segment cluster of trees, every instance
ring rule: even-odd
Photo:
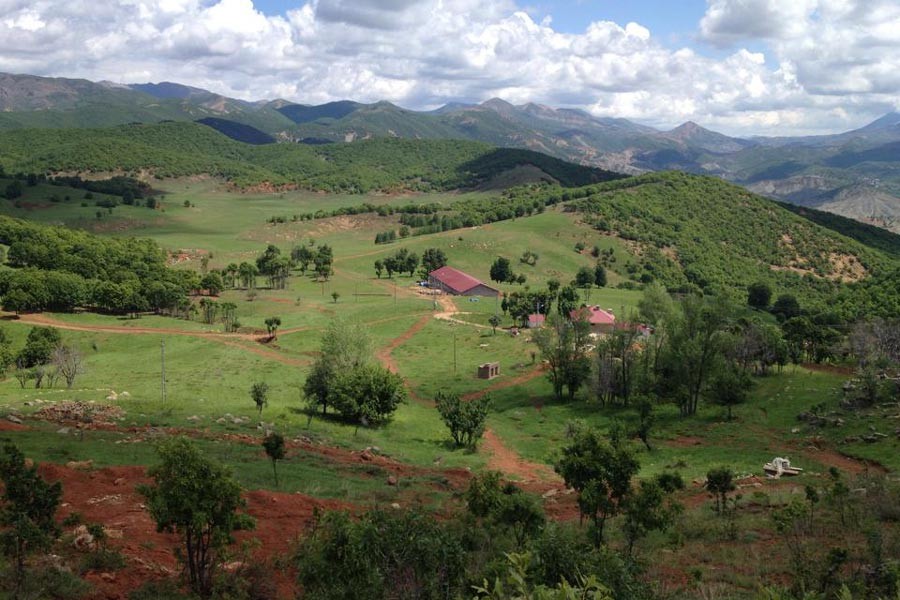
[[[393,254],[383,259],[379,259],[374,262],[374,267],[377,277],[381,277],[382,272],[386,272],[389,278],[393,277],[393,273],[408,273],[411,278],[414,275],[420,263],[419,256],[405,248],[402,248]]]
[[[334,258],[331,246],[323,244],[314,249],[314,240],[311,244],[294,246],[289,256],[284,255],[279,247],[270,244],[254,262],[231,263],[220,271],[213,270],[202,277],[198,288],[205,290],[211,295],[217,295],[222,289],[239,287],[249,290],[256,289],[257,277],[262,276],[266,277],[269,287],[273,289],[285,289],[292,270],[297,267],[304,274],[311,270],[317,279],[327,280],[333,273],[333,264]]]
[[[199,284],[196,273],[167,268],[163,251],[151,240],[102,238],[81,231],[47,226],[0,217],[0,242],[8,246],[7,263],[12,269],[0,271],[0,296],[6,310],[19,312],[47,310],[70,311],[79,306],[117,314],[150,310],[173,313],[186,305],[188,292]]]
[[[375,241],[376,245],[380,244],[391,243],[397,240],[397,232],[392,229],[385,232],[380,232],[376,234]]]
[[[358,205],[341,207],[329,211],[322,209],[312,212],[295,214],[290,217],[279,215],[272,216],[267,219],[267,223],[274,224],[285,223],[289,220],[293,222],[314,220],[347,215],[375,214],[384,217],[396,214],[401,214],[400,221],[402,225],[411,226],[422,226],[424,222],[417,225],[413,223],[446,208],[437,203],[417,204],[410,204],[398,206],[384,205],[377,205],[367,202]]]
[[[638,562],[618,549],[593,543],[578,527],[549,523],[538,499],[514,484],[503,481],[499,473],[489,472],[473,476],[465,493],[466,511],[440,520],[420,510],[386,512],[377,509],[353,516],[339,511],[320,514],[306,536],[300,542],[293,559],[305,596],[314,599],[375,599],[401,597],[428,599],[471,597],[497,600],[574,598],[647,600],[652,596],[649,585],[640,581]],[[653,516],[666,523],[658,526],[650,518],[640,519],[642,527],[664,530],[669,514],[675,512],[666,495],[660,503],[644,502],[656,509]],[[652,496],[636,491],[628,505],[637,507],[637,499]],[[627,513],[639,518],[637,508],[627,508]]]
[[[77,348],[64,342],[58,330],[51,327],[33,327],[29,332],[24,345],[18,352],[13,352],[12,343],[4,331],[0,328],[0,376],[4,376],[10,369],[14,368],[14,375],[23,389],[29,382],[33,382],[35,388],[52,388],[61,377],[68,390],[72,387],[77,377],[85,371],[84,356]]]
[[[400,376],[374,363],[371,341],[363,326],[336,320],[331,322],[322,337],[321,349],[303,386],[303,392],[309,406],[310,417],[320,406],[324,417],[330,408],[344,419],[357,425],[370,426],[388,421],[398,406],[406,400],[406,389]]]
[[[267,278],[270,288],[275,289],[284,289],[294,263],[291,257],[282,255],[280,248],[274,245],[270,244],[262,254],[256,260],[256,267],[259,274]]]
[[[86,190],[83,196],[84,200],[94,200],[94,193],[104,194],[105,196],[96,200],[95,206],[111,209],[121,203],[127,205],[144,205],[150,208],[156,208],[157,202],[156,198],[149,195],[152,191],[149,185],[134,178],[123,176],[117,176],[107,179],[85,180],[78,176],[64,176],[48,177],[42,174],[28,173],[16,173],[5,187],[4,196],[11,201],[24,196],[23,180],[28,187],[33,187],[40,183],[45,183],[55,186]],[[54,202],[58,202],[62,200],[58,194],[53,194],[50,199]],[[71,198],[71,194],[65,194],[64,199],[68,202]],[[88,206],[85,201],[81,206]],[[0,177],[4,176],[0,171]]]
[[[523,274],[516,275],[512,268],[510,260],[504,257],[499,257],[491,264],[489,275],[492,281],[500,283],[513,283],[524,284],[527,280],[527,276]]]
[[[675,403],[684,416],[695,415],[702,399],[726,407],[730,419],[732,407],[745,401],[752,385],[751,375],[764,376],[774,367],[782,368],[791,358],[791,346],[787,332],[770,321],[741,314],[738,306],[721,297],[687,296],[676,303],[659,285],[650,285],[639,303],[639,314],[594,343],[590,338],[588,324],[578,319],[571,320],[566,313],[551,316],[534,338],[549,368],[548,375],[557,398],[572,400],[584,385],[601,404],[633,405],[644,411],[640,421],[652,420],[652,406],[647,410],[647,397]],[[647,324],[638,328],[638,321]]]

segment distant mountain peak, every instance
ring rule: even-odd
[[[860,131],[885,130],[900,126],[900,112],[894,111],[886,114],[869,124],[863,127]]]
[[[694,135],[716,133],[701,126],[695,122],[689,120],[676,127],[668,132],[669,134],[686,135]]]
[[[515,106],[508,102],[500,98],[495,97],[486,101],[481,104],[482,107],[491,109],[499,111],[510,111],[515,110]]]

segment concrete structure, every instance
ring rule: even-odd
[[[479,365],[477,374],[479,379],[492,379],[500,375],[500,367],[499,363],[487,363]]]
[[[430,273],[428,277],[429,287],[441,290],[452,295],[498,297],[499,290],[485,284],[473,277],[463,272],[448,266],[444,266]]]

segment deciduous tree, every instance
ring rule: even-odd
[[[487,416],[490,410],[491,404],[490,396],[486,395],[467,401],[461,399],[458,393],[439,391],[435,399],[435,405],[444,423],[449,430],[456,446],[474,447],[483,435]]]
[[[13,597],[17,598],[26,574],[25,563],[27,556],[41,550],[48,548],[59,533],[54,517],[62,496],[62,485],[58,482],[50,484],[40,477],[35,466],[26,466],[24,455],[14,444],[6,443],[0,455],[0,479],[3,483],[3,493],[0,497],[0,545],[5,556],[13,561],[15,585]]]
[[[181,539],[181,552],[177,553],[185,564],[191,589],[203,597],[209,597],[213,591],[214,575],[224,549],[233,541],[232,534],[236,530],[252,528],[254,523],[250,516],[237,512],[245,506],[239,486],[224,467],[206,458],[191,442],[184,438],[174,438],[161,443],[157,450],[161,463],[150,468],[147,473],[155,483],[139,486],[139,492],[145,497],[148,511],[156,523],[158,531],[178,534]]]

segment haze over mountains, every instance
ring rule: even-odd
[[[247,102],[176,83],[122,85],[106,82],[0,74],[0,131],[30,127],[100,127],[132,122],[171,120],[196,120],[240,141],[259,145],[278,141],[314,144],[347,142],[374,137],[474,139],[499,146],[527,148],[579,163],[627,173],[674,169],[718,176],[761,194],[803,206],[814,207],[900,231],[900,113],[892,112],[857,130],[827,136],[739,139],[711,131],[691,121],[666,132],[622,119],[598,118],[580,110],[549,107],[530,103],[516,106],[497,98],[478,104],[450,104],[433,111],[411,111],[383,101],[367,105],[346,100],[311,107],[283,100]]]

